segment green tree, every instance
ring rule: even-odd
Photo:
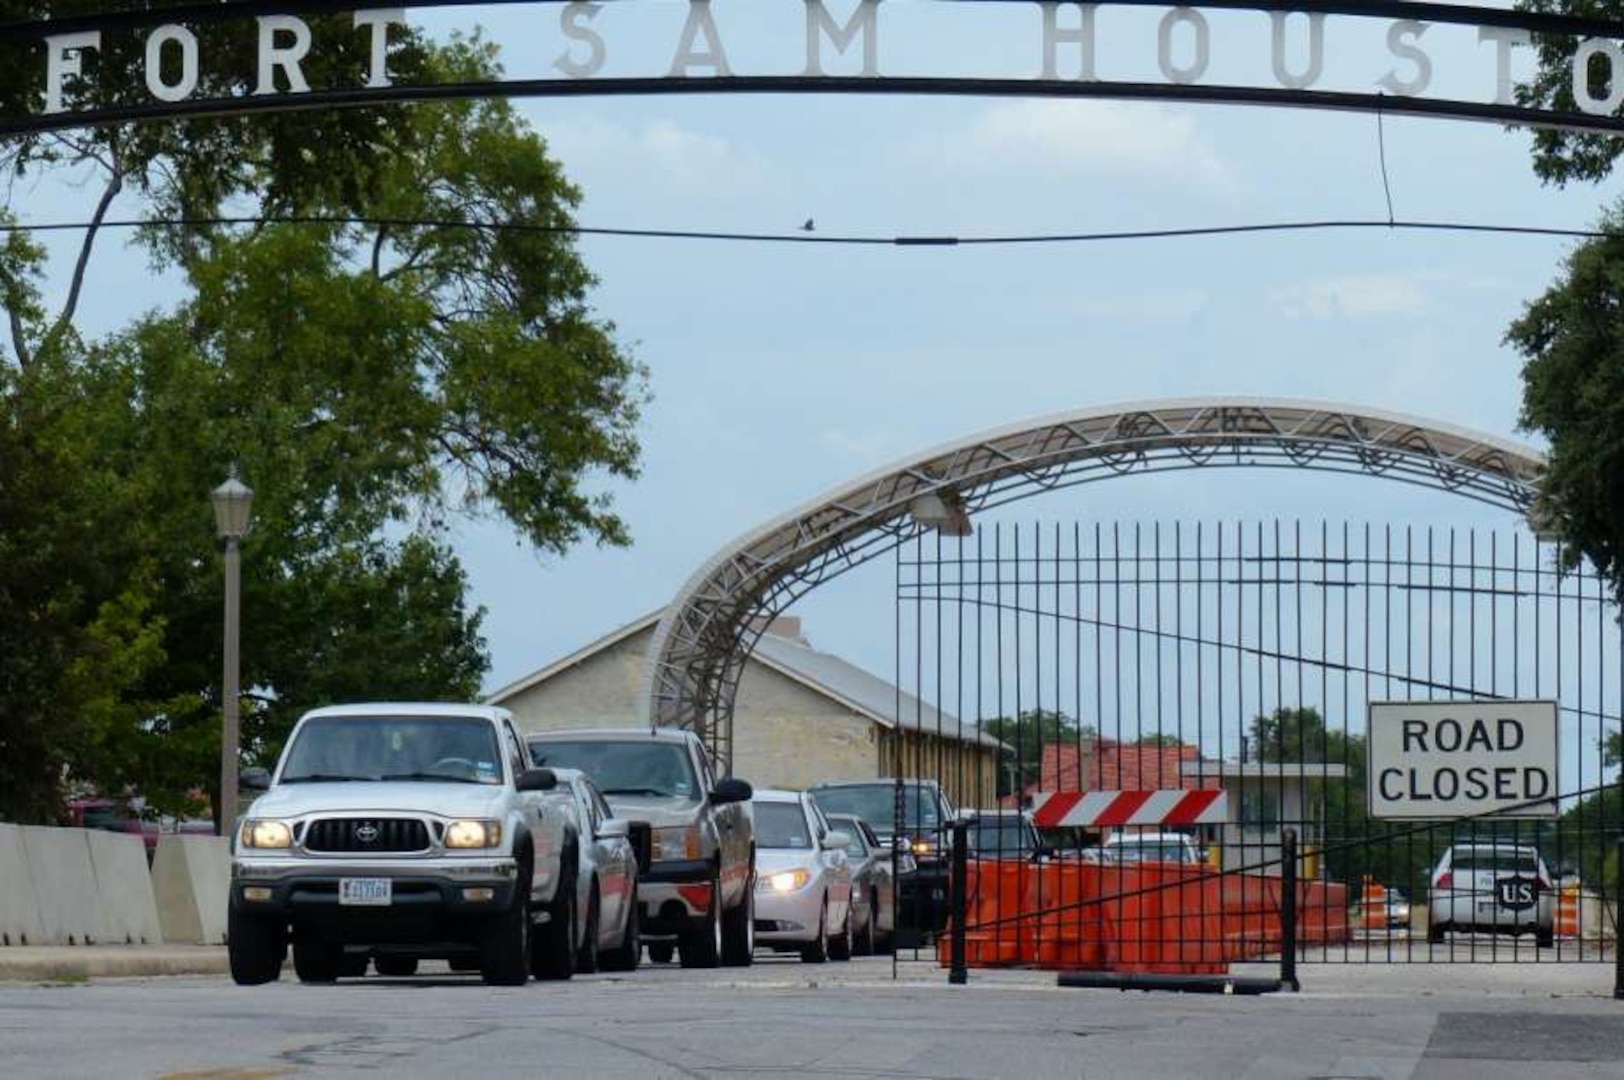
[[[149,212],[207,215],[248,200],[270,212],[436,221],[426,226],[278,225],[147,230],[141,243],[185,280],[182,301],[95,341],[77,332],[77,265],[59,309],[47,309],[41,250],[17,238],[0,250],[0,297],[8,308],[12,349],[0,365],[0,643],[0,815],[47,818],[63,776],[139,790],[174,808],[217,773],[221,587],[207,494],[233,461],[256,492],[254,530],[245,543],[243,641],[246,751],[273,754],[299,710],[322,701],[365,697],[470,698],[487,664],[462,569],[445,540],[456,513],[499,516],[539,551],[629,540],[600,480],[636,477],[644,373],[589,304],[594,281],[567,232],[579,194],[505,101],[302,117],[160,125],[24,143],[0,161],[13,175],[69,159],[101,170],[111,190],[139,191]],[[475,40],[434,47],[412,38],[390,64],[418,64],[457,79],[494,77],[495,52]],[[96,84],[109,94],[132,74],[111,60]],[[362,64],[365,55],[338,50],[332,63]],[[4,634],[27,641],[21,659]]]
[[[1525,357],[1521,424],[1549,440],[1548,467],[1541,481],[1541,514],[1563,539],[1563,558],[1570,567],[1587,558],[1618,593],[1624,573],[1624,488],[1617,480],[1624,472],[1624,304],[1624,232],[1616,212],[1602,222],[1607,235],[1581,244],[1570,254],[1556,283],[1531,303],[1508,330],[1507,341]]]
[[[1325,723],[1318,710],[1312,707],[1295,708],[1279,707],[1271,714],[1255,716],[1252,722],[1250,740],[1254,760],[1269,762],[1328,762],[1328,735]]]
[[[1599,181],[1609,174],[1622,148],[1610,134],[1544,129],[1533,131],[1535,172],[1546,182],[1565,184],[1571,181]],[[1533,78],[1515,88],[1513,97],[1520,106],[1567,112],[1579,112],[1573,92],[1573,59],[1581,38],[1573,35],[1539,34],[1532,39],[1538,66]],[[1624,17],[1624,5],[1614,0],[1521,0],[1514,6],[1527,11],[1616,20]],[[1594,63],[1590,76],[1595,97],[1606,97],[1605,63]]]
[[[1097,735],[1091,725],[1081,725],[1074,719],[1054,710],[1033,709],[1023,711],[1014,717],[1003,716],[981,720],[982,731],[1005,744],[997,794],[1000,798],[1018,792],[1039,781],[1045,746],[1055,744],[1075,746],[1093,742]]]

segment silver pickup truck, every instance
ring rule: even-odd
[[[754,832],[749,803],[753,793],[750,784],[731,778],[716,779],[703,744],[691,731],[642,728],[546,732],[526,736],[533,760],[540,766],[578,769],[590,775],[618,818],[629,821],[640,864],[641,933],[652,960],[667,963],[678,949],[683,967],[749,966],[754,950]]]
[[[291,940],[299,980],[318,983],[364,972],[370,958],[384,975],[411,974],[420,958],[441,958],[464,970],[477,966],[486,983],[520,985],[530,977],[567,979],[574,970],[581,924],[571,876],[578,838],[571,820],[543,797],[557,782],[550,770],[534,768],[506,710],[476,705],[371,703],[317,709],[300,718],[273,776],[244,776],[245,785],[267,789],[249,808],[234,837],[228,920],[229,968],[239,985],[277,980]]]

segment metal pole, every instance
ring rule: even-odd
[[[219,835],[232,837],[238,801],[239,709],[240,700],[239,679],[240,557],[238,537],[226,537],[225,543],[224,663],[222,697],[224,720],[221,756],[220,805],[218,815]]]
[[[952,822],[951,893],[950,985],[963,985],[967,983],[966,933],[967,893],[967,843],[968,821],[962,817]]]
[[[1297,853],[1297,833],[1295,828],[1285,827],[1281,831],[1282,845],[1282,888],[1281,911],[1282,938],[1281,951],[1281,983],[1295,992],[1301,990],[1296,971],[1297,961],[1297,904],[1298,882]]]
[[[1615,982],[1613,993],[1614,1000],[1624,1000],[1624,837],[1620,837],[1616,845],[1617,865],[1615,875],[1613,904],[1614,926]]]

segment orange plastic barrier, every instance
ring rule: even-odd
[[[1033,965],[1044,969],[1149,973],[1223,974],[1231,962],[1260,959],[1278,953],[1283,939],[1281,923],[1282,879],[1259,874],[1219,874],[1202,867],[1160,862],[1117,866],[1065,861],[1037,864],[1012,861],[971,861],[968,876],[966,955],[970,967]],[[1348,941],[1352,931],[1346,885],[1315,881],[1298,883],[1298,945],[1326,945]],[[939,963],[949,965],[951,940],[946,934],[938,942]]]
[[[1570,938],[1578,938],[1580,931],[1579,921],[1580,895],[1580,887],[1577,883],[1562,885],[1557,892],[1554,925],[1555,936]]]

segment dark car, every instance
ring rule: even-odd
[[[928,780],[883,780],[817,783],[810,790],[826,813],[853,815],[869,823],[883,847],[894,847],[912,856],[915,866],[898,877],[898,910],[896,914],[896,945],[907,947],[919,944],[923,937],[940,931],[946,924],[948,909],[950,826],[957,812],[937,782]],[[898,825],[899,787],[902,817]]]

